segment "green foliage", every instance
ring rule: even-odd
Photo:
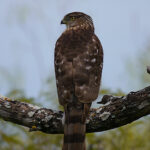
[[[143,119],[122,127],[110,131],[106,131],[102,133],[96,134],[89,134],[87,137],[88,143],[91,143],[89,144],[88,145],[88,150],[149,150],[150,145],[148,141],[149,141],[149,139],[150,133],[148,132],[150,127],[149,124],[150,121],[148,117],[145,118],[147,119]]]
[[[51,135],[45,134],[41,132],[32,132],[31,134],[27,128],[7,122],[0,120],[0,150],[23,150],[47,150],[60,149],[60,148],[62,144],[62,135]],[[35,104],[37,105],[37,103],[35,99],[33,98],[25,98],[25,93],[21,90],[15,89],[9,92],[8,92],[7,96],[13,98],[11,97],[15,97],[16,99],[21,101],[30,103]],[[41,93],[40,98],[46,101],[48,96],[50,95],[42,95]],[[41,92],[45,93],[48,91],[43,91]],[[38,105],[42,105],[42,103]],[[49,90],[50,92],[50,89]]]
[[[143,87],[148,86],[150,82],[150,77],[148,73],[147,75],[146,68],[146,67],[150,65],[150,45],[147,45],[149,46],[145,46],[147,47],[141,51],[137,57],[136,55],[136,58],[132,60],[128,60],[127,67],[130,80],[130,85],[132,85],[136,87],[136,88],[140,88]]]
[[[126,94],[124,92],[119,89],[117,91],[113,92],[112,90],[108,89],[104,88],[106,89],[101,89],[100,94],[103,95],[108,95],[106,94],[117,96],[124,96]]]

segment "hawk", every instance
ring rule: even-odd
[[[98,96],[100,85],[102,71],[103,65],[103,51],[102,46],[98,38],[94,32],[94,27],[92,19],[89,15],[81,12],[73,12],[66,15],[61,22],[61,24],[66,24],[66,29],[59,38],[56,43],[55,48],[55,70],[57,90],[58,94],[59,102],[64,108],[65,113],[64,136],[63,150],[85,150],[85,140],[86,124],[85,126],[87,116],[90,109],[91,104]]]

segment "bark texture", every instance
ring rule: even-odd
[[[118,97],[110,95],[105,95],[99,103],[100,107],[95,109],[95,108],[91,109],[90,112],[89,117],[86,122],[87,130],[86,132],[99,132],[119,127],[125,125],[134,121],[140,118],[149,114],[150,114],[150,86],[136,92],[131,92],[125,96]],[[32,131],[41,131],[47,133],[54,134],[58,134],[63,133],[63,112],[45,108],[40,108],[40,107],[14,100],[1,96],[0,99],[0,117],[4,120],[8,121],[27,127]]]

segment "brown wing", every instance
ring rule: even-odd
[[[68,51],[72,52],[69,47],[69,42],[67,42],[71,39],[69,39],[69,35],[65,35],[65,34],[61,36],[59,36],[61,37],[57,40],[55,48],[55,69],[56,81],[58,96],[60,105],[64,105],[72,100],[73,95],[74,91],[73,78],[73,70],[72,59],[70,59],[69,53]]]
[[[86,48],[82,54],[77,56],[78,57],[74,58],[73,63],[74,72],[73,72],[75,88],[75,96],[79,98],[78,99],[80,102],[87,103],[94,101],[98,96],[100,84],[101,77],[103,64],[103,50],[100,42],[96,36],[97,35],[93,35],[92,40],[87,43]]]
[[[66,49],[65,44],[68,41],[62,41],[62,39],[66,39],[61,37],[60,37],[56,43],[55,52],[55,67],[56,81],[58,93],[59,100],[60,104],[64,105],[64,104],[73,100],[72,96],[76,96],[80,102],[87,103],[91,102],[97,98],[99,91],[100,82],[103,64],[103,50],[101,45],[100,42],[96,36],[97,35],[93,35],[93,36],[89,42],[84,45],[86,46],[82,46],[82,50],[77,48],[75,53],[74,55],[74,50],[70,50],[68,45]],[[71,52],[73,53],[69,53],[69,51]]]

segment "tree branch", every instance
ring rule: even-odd
[[[98,102],[102,105],[99,108],[95,109],[91,109],[89,116],[86,123],[87,125],[87,132],[98,132],[107,130],[119,127],[125,125],[138,119],[149,114],[150,114],[150,86],[136,92],[131,92],[127,95],[126,96],[118,97],[110,95],[104,95],[101,102]],[[8,98],[4,97],[0,97],[0,117],[5,120],[8,121],[30,128],[30,131],[41,131],[47,133],[56,134],[63,133],[63,122],[62,124],[63,112],[61,111],[57,111],[40,107],[25,103],[14,100],[14,101]]]
[[[147,66],[147,73],[149,73],[150,75],[150,66]]]

